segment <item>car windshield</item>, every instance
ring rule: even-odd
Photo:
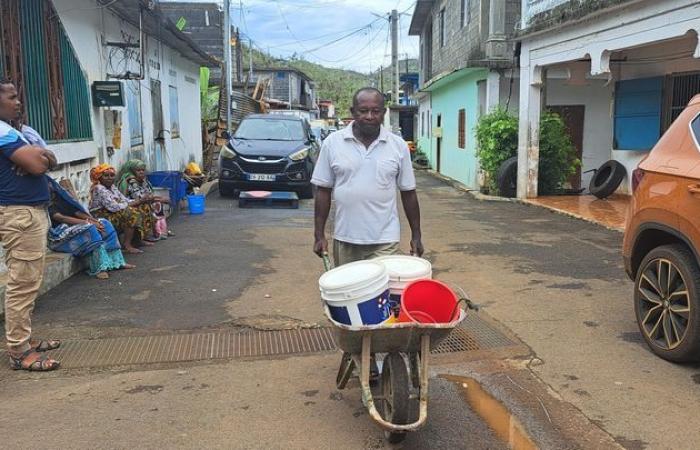
[[[266,119],[251,119],[243,120],[235,134],[234,137],[238,139],[253,140],[265,140],[296,141],[305,140],[304,130],[300,121],[292,120]]]

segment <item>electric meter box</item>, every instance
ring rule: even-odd
[[[92,85],[92,90],[93,106],[98,107],[121,107],[125,106],[125,101],[122,83],[119,81],[95,81]]]

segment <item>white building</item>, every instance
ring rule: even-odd
[[[700,29],[700,2],[688,0],[523,0],[520,40],[520,112],[518,197],[536,197],[539,153],[539,120],[543,104],[567,115],[569,127],[582,137],[581,148],[582,172],[596,168],[609,159],[619,160],[630,174],[692,97],[700,91],[700,48],[698,40]],[[621,193],[630,193],[631,185],[629,175],[620,188]],[[585,187],[591,175],[582,174],[579,182]]]
[[[25,121],[43,134],[62,165],[53,175],[70,178],[82,200],[86,199],[89,186],[89,168],[101,162],[107,162],[117,167],[130,158],[145,159],[149,170],[182,170],[189,161],[202,162],[202,151],[199,76],[200,66],[213,66],[217,64],[164,17],[156,2],[144,0],[5,0],[0,15],[3,36],[0,48],[0,73],[13,79],[21,90],[26,113]],[[94,107],[91,89],[95,81],[120,81],[126,106]]]

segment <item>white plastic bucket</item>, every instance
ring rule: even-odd
[[[380,262],[386,266],[389,277],[390,299],[390,307],[398,307],[404,290],[407,285],[414,281],[426,279],[432,279],[432,267],[430,262],[424,259],[418,257],[402,255],[391,255],[377,258],[372,261]]]
[[[387,320],[390,314],[389,303],[389,276],[386,268],[383,264],[372,261],[359,261],[343,265],[328,272],[321,276],[319,283],[322,298],[328,306],[331,317],[337,322],[354,326],[379,324]]]

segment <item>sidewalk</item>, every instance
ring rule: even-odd
[[[544,196],[533,199],[528,199],[523,201],[524,203],[543,207],[569,216],[601,225],[609,229],[617,231],[624,231],[627,209],[631,200],[631,196],[615,194],[605,199],[599,199],[592,195],[548,196]]]
[[[44,274],[44,278],[39,295],[43,294],[56,287],[63,282],[84,269],[83,265],[78,258],[73,258],[70,254],[59,253],[48,251],[46,259],[46,266]],[[0,246],[0,319],[4,319],[4,298],[7,279],[6,267],[4,263],[4,252]],[[200,191],[206,196],[210,193],[215,190],[218,185],[218,181],[214,180],[203,184]]]

